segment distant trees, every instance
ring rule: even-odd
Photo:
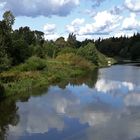
[[[77,43],[76,36],[74,33],[70,33],[67,39],[67,46],[69,47],[76,48],[77,47]]]
[[[83,57],[84,57],[97,65],[98,65],[99,59],[98,55],[97,54],[97,50],[110,57],[117,57],[125,59],[140,59],[140,35],[139,33],[135,34],[131,37],[118,37],[120,38],[111,37],[107,39],[103,39],[99,38],[98,40],[94,41],[95,40],[85,39],[86,40],[80,42],[76,39],[76,35],[74,33],[70,33],[65,41],[64,37],[60,37],[54,41],[49,41],[44,39],[44,33],[40,31],[34,30],[34,31],[30,29],[30,28],[26,26],[24,27],[20,27],[19,29],[13,30],[12,27],[15,21],[15,18],[11,11],[7,11],[3,14],[3,18],[0,22],[0,72],[9,69],[11,66],[20,64],[21,63],[25,62],[28,58],[32,56],[36,56],[42,58],[51,57],[49,58],[54,58],[61,54],[70,53],[77,54]]]
[[[131,48],[130,47],[130,51],[131,59],[136,59],[140,58],[140,40],[136,42],[135,42]]]
[[[67,45],[65,40],[64,37],[58,37],[60,38],[56,39],[55,44],[58,48],[63,48],[67,46],[65,45]]]
[[[105,54],[112,57],[121,57],[123,59],[140,59],[140,34],[138,33],[136,34],[135,34],[131,37],[124,37],[126,36],[122,37],[122,36],[117,38],[113,37],[107,39],[103,39],[97,40],[95,42],[97,49],[104,54]]]

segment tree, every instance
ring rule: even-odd
[[[6,21],[0,21],[0,72],[9,68],[11,64],[11,62],[9,58],[10,54],[11,40],[10,34],[7,26],[5,22]]]
[[[15,18],[11,11],[6,11],[3,15],[3,22],[4,20],[6,24],[9,28],[9,30],[12,30],[12,25],[14,24]]]
[[[13,59],[13,65],[15,65],[19,64],[23,62],[31,56],[31,54],[32,54],[30,49],[26,41],[25,41],[21,39],[13,41],[11,55]]]
[[[66,47],[66,42],[64,38],[65,37],[60,37],[55,41],[55,45],[59,48],[63,48]]]
[[[82,47],[79,48],[77,54],[87,59],[88,60],[89,60],[93,63],[97,65],[98,65],[98,57],[97,50],[95,46],[96,45],[92,43],[88,43],[86,46]]]
[[[57,46],[56,48],[56,44],[55,46],[54,42],[50,41],[46,41],[44,44],[44,50],[46,54],[46,56],[53,58],[55,58],[59,50]]]
[[[11,65],[11,61],[8,57],[6,53],[2,50],[0,52],[0,72],[1,72],[8,69],[8,67],[9,69]]]
[[[140,41],[135,43],[134,43],[132,47],[130,49],[131,59],[135,60],[136,59],[140,59]]]
[[[76,48],[77,44],[76,35],[74,33],[70,33],[67,39],[67,46],[70,47]]]
[[[8,50],[11,45],[11,37],[7,26],[5,22],[6,21],[0,21],[0,48],[2,48],[4,50],[8,51]]]
[[[28,45],[35,44],[36,42],[36,38],[34,32],[30,30],[31,29],[27,26],[23,27],[20,27],[18,31],[17,32],[17,33],[19,37],[20,38],[25,41]]]
[[[36,40],[36,44],[41,45],[42,46],[44,42],[44,33],[40,31],[35,30],[34,33],[35,38]]]

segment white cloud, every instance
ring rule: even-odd
[[[140,0],[125,0],[125,4],[124,2],[125,7],[131,11],[136,12],[140,12]]]
[[[80,19],[81,18],[76,18],[76,19],[72,21],[71,25],[76,26],[83,24],[85,21],[86,20],[82,18]]]
[[[77,18],[75,19],[70,23],[72,24],[66,25],[66,29],[69,33],[73,33],[77,34],[77,33],[79,29],[81,24],[82,25],[85,21],[85,19],[81,18]]]
[[[56,25],[54,24],[47,24],[45,25],[44,26],[44,30],[46,35],[54,34],[54,32],[56,29]]]
[[[3,7],[4,10],[10,10],[17,16],[25,16],[34,17],[42,15],[45,16],[57,15],[61,16],[65,16],[69,14],[73,9],[73,8],[77,6],[80,2],[79,0],[47,0],[1,0],[0,4],[4,2],[6,4]]]
[[[139,30],[140,26],[140,20],[139,22],[136,18],[136,14],[135,13],[131,13],[130,16],[131,17],[128,17],[123,20],[122,27],[123,30],[131,30],[136,29],[134,30]]]
[[[91,34],[108,34],[113,31],[113,30],[119,26],[119,23],[118,23],[122,18],[121,16],[110,14],[112,13],[105,11],[101,11],[103,12],[98,12],[94,17],[94,21],[96,21],[90,24],[86,24],[85,26],[81,27],[79,33],[80,35]]]
[[[119,31],[115,33],[114,36],[114,37],[118,37],[125,36],[130,37],[134,35],[134,33],[132,32]]]
[[[93,36],[91,35],[77,35],[76,38],[77,36],[77,40],[82,41],[86,39],[93,39]],[[94,36],[94,38],[95,38],[95,37]]]
[[[66,30],[70,33],[75,33],[76,31],[75,27],[71,25],[66,25]]]
[[[56,39],[60,37],[60,35],[58,34],[49,34],[44,36],[45,38],[45,40],[51,40],[55,41]]]
[[[44,38],[45,36],[45,40],[55,40],[60,36],[57,32],[56,34],[56,25],[54,24],[48,24],[44,25],[44,29],[43,27],[45,33]]]
[[[77,19],[73,20],[70,24],[66,26],[66,30],[70,33],[72,32],[76,34],[77,35],[77,39],[81,41],[87,38],[92,39],[96,39],[100,36],[99,35],[103,37],[101,38],[107,38],[109,34],[119,27],[121,22],[118,21],[121,21],[122,17],[122,16],[114,14],[110,12],[106,11],[102,11],[97,13],[96,13],[93,18],[93,22],[91,23],[86,23],[85,25],[85,20],[83,19]]]

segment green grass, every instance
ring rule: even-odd
[[[30,94],[31,92],[36,93],[37,90],[46,88],[50,85],[52,84],[56,84],[60,82],[67,81],[70,79],[79,77],[87,75],[90,72],[97,67],[97,66],[84,58],[73,53],[63,53],[58,55],[55,59],[51,59],[47,58],[48,59],[43,59],[34,56],[30,58],[24,63],[14,67],[8,71],[7,71],[0,73],[0,93],[1,93],[0,97],[4,97],[3,96],[7,97],[13,95],[22,95],[26,96],[26,94]],[[98,52],[99,67],[100,66],[107,66],[107,61],[111,61],[111,63],[113,63],[113,59],[109,58]]]
[[[78,56],[73,55],[75,54],[69,53],[71,54],[64,54],[60,55],[55,59],[43,59],[36,57],[32,57],[27,60],[24,64],[22,64],[2,73],[0,73],[0,88],[1,86],[0,93],[3,89],[2,87],[4,87],[4,91],[3,95],[7,97],[8,96],[20,94],[28,94],[32,91],[35,91],[35,89],[39,89],[48,87],[50,84],[57,83],[64,81],[68,79],[73,78],[84,75],[90,71],[94,69],[94,65],[86,60]]]

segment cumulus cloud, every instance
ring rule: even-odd
[[[76,26],[83,24],[85,21],[83,18],[79,19],[81,18],[76,18],[76,19],[72,21],[71,25]]]
[[[112,13],[105,11],[101,11],[103,12],[98,12],[94,17],[94,21],[96,21],[90,24],[87,24],[84,26],[80,28],[79,35],[97,34],[105,34],[105,35],[110,33],[111,32],[116,28],[119,26],[118,21],[122,19],[122,17],[117,15],[111,14]]]
[[[33,17],[40,16],[40,15],[49,17],[50,16],[54,15],[65,16],[69,14],[80,2],[79,0],[47,0],[21,0],[2,0],[0,3],[2,6],[4,10],[10,10],[17,16],[26,16]]]
[[[59,36],[56,32],[56,25],[54,24],[45,24],[43,30],[44,28],[45,35],[46,36],[44,36],[46,40],[56,40]]]
[[[79,29],[81,24],[82,25],[85,21],[85,19],[81,18],[77,18],[75,19],[70,23],[72,24],[66,25],[66,29],[69,33],[73,33],[77,34],[77,33]]]
[[[45,25],[44,26],[44,30],[46,35],[54,34],[55,28],[56,30],[56,25],[54,24],[47,24]]]
[[[136,12],[140,12],[140,0],[125,0],[125,4],[124,2],[125,7],[131,11]]]
[[[135,13],[131,13],[130,16],[131,17],[128,17],[123,20],[122,27],[123,30],[135,30],[133,29],[138,30],[139,30],[140,26],[140,20],[139,22],[136,18],[136,14]]]
[[[72,21],[69,25],[66,25],[66,29],[68,33],[72,33],[72,32],[76,34],[78,40],[84,40],[86,38],[94,39],[97,39],[99,35],[103,37],[103,38],[107,38],[110,33],[114,31],[117,27],[119,27],[121,22],[119,22],[122,18],[122,16],[115,14],[114,14],[109,11],[105,11],[107,10],[95,13],[94,14],[93,18],[92,16],[93,22],[91,23],[86,23],[85,19],[81,18],[82,19],[76,19]],[[86,11],[89,12],[91,11]]]

